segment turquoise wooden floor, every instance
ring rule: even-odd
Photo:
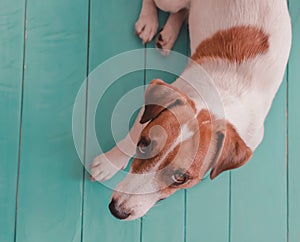
[[[72,109],[76,95],[85,77],[98,65],[118,53],[144,47],[132,32],[140,7],[140,1],[128,0],[112,0],[108,1],[92,0],[0,0],[0,212],[0,242],[7,242],[57,242],[78,241],[87,242],[199,242],[300,242],[300,153],[299,144],[300,130],[299,126],[300,112],[297,104],[300,100],[300,0],[289,0],[293,26],[293,48],[285,79],[266,122],[265,139],[250,163],[237,171],[225,174],[212,182],[208,181],[187,191],[181,191],[154,208],[143,219],[131,222],[119,222],[111,216],[107,208],[112,191],[99,184],[90,182],[78,158],[72,139]],[[108,127],[112,109],[122,94],[160,74],[154,71],[140,71],[122,77],[103,101],[101,108],[101,116],[97,114],[98,132],[104,138],[101,142],[105,150],[113,146],[113,139]],[[174,50],[184,53],[188,52],[187,32],[184,28]],[[89,148],[89,134],[86,138],[86,153]],[[171,81],[172,77],[164,73],[164,79]],[[145,66],[147,66],[147,50],[145,50]],[[167,17],[161,13],[161,23]]]

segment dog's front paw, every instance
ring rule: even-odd
[[[153,38],[156,35],[158,27],[158,18],[156,14],[152,14],[154,15],[141,15],[135,25],[135,31],[136,35],[138,35],[141,40],[142,40],[143,44],[149,43]]]
[[[174,31],[172,28],[168,27],[164,27],[159,33],[155,43],[156,47],[163,56],[168,56],[177,38],[178,34],[178,32]]]
[[[119,171],[123,169],[127,166],[128,162],[128,158],[122,154],[118,154],[119,151],[115,152],[110,152],[97,156],[93,161],[91,167],[90,175],[92,180],[95,181],[103,182],[111,178]]]

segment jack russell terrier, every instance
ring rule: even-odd
[[[171,85],[158,79],[152,80],[145,93],[145,104],[128,135],[111,150],[95,158],[91,167],[91,175],[92,179],[102,182],[112,177],[118,171],[126,167],[131,156],[135,156],[128,174],[123,181],[119,183],[113,193],[109,209],[117,219],[132,220],[142,216],[159,201],[169,196],[178,190],[191,187],[203,180],[208,171],[212,180],[224,171],[237,168],[245,164],[251,157],[253,152],[261,142],[264,134],[264,121],[268,113],[275,95],[283,79],[291,44],[291,26],[286,0],[144,0],[139,18],[135,26],[136,33],[144,43],[150,42],[157,33],[158,25],[157,8],[171,13],[164,27],[158,34],[156,46],[164,55],[168,54],[174,43],[184,21],[188,18],[191,46],[191,60],[181,76]],[[223,108],[224,116],[212,105],[208,108],[202,94],[209,92],[199,71],[199,66],[208,74],[219,95]]]

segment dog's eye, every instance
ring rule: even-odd
[[[188,180],[188,176],[187,174],[182,172],[178,170],[177,171],[176,170],[172,176],[172,179],[174,183],[172,184],[177,185],[181,185],[187,182]]]
[[[138,143],[137,145],[137,149],[138,153],[143,155],[148,153],[148,152],[152,150],[153,144],[153,142],[149,139],[145,137],[142,137]]]

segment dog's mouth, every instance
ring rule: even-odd
[[[155,203],[158,204],[162,201],[166,199],[167,198],[162,198],[160,199]]]

